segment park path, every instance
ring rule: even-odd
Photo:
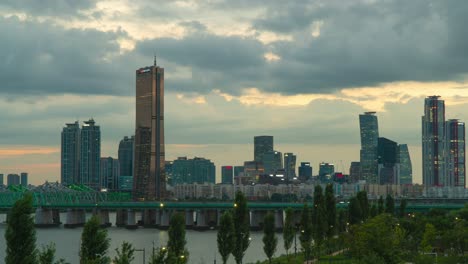
[[[331,254],[325,256],[336,256],[348,250],[349,249],[341,249],[343,250],[336,251]],[[304,264],[312,264],[317,262],[319,260],[317,259],[312,259],[314,260],[309,260],[304,262]]]

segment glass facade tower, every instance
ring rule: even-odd
[[[412,184],[412,165],[408,148],[407,144],[400,144],[399,147],[399,151],[400,171],[400,184]]]
[[[446,142],[446,148],[447,152],[445,165],[446,164],[447,185],[457,187],[465,187],[466,177],[465,168],[465,123],[460,121],[456,119],[451,119],[446,122],[445,128]]]
[[[255,136],[254,139],[254,161],[259,162],[263,162],[263,156],[268,152],[272,152],[273,150],[273,144],[274,144],[273,140],[273,136]]]
[[[378,122],[377,117],[374,112],[366,112],[363,114],[359,115],[360,127],[361,144],[360,157],[361,175],[361,179],[366,181],[368,183],[377,183],[378,165],[377,155],[378,139],[379,135],[378,126]]]
[[[286,178],[289,180],[291,180],[296,177],[296,155],[295,155],[292,153],[285,153],[284,156],[284,167]]]
[[[89,121],[85,121],[81,129],[80,144],[80,183],[97,190],[101,187],[100,174],[101,143],[101,138],[100,127],[95,125],[95,121],[91,118]]]
[[[124,139],[121,140],[119,144],[118,155],[119,165],[120,167],[119,171],[121,176],[133,176],[133,166],[134,144],[134,136],[130,137],[125,136]]]
[[[64,185],[70,185],[79,182],[79,173],[80,143],[80,133],[81,131],[78,120],[74,123],[65,124],[67,125],[63,129],[61,135],[61,183]]]

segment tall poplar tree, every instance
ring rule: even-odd
[[[250,226],[249,211],[247,205],[247,200],[242,192],[238,191],[235,197],[233,214],[234,226],[235,240],[235,244],[233,252],[233,255],[237,264],[242,263],[243,258],[246,251],[250,244]]]
[[[287,208],[285,212],[285,220],[283,228],[283,237],[284,247],[286,251],[287,256],[289,257],[289,249],[291,248],[293,240],[295,235],[295,230],[293,210],[291,208]]]
[[[100,222],[97,216],[93,215],[86,223],[83,229],[81,238],[80,259],[80,263],[83,264],[93,263],[94,264],[106,264],[110,263],[110,258],[106,256],[110,244],[110,240],[107,235],[107,230],[100,227]]]
[[[308,204],[304,204],[301,217],[301,229],[299,238],[304,255],[304,260],[309,260],[312,250],[313,232],[311,220],[310,211],[307,205]]]
[[[31,215],[33,212],[33,197],[30,193],[24,195],[21,199],[17,200],[9,213],[7,220],[7,227],[5,232],[6,248],[5,264],[33,264],[37,263],[36,236],[33,217]]]
[[[171,216],[169,228],[168,233],[168,241],[167,245],[168,255],[168,263],[188,263],[189,252],[186,248],[186,244],[185,217],[182,213],[176,213]]]
[[[272,263],[272,258],[275,252],[276,252],[277,242],[278,244],[277,238],[275,234],[275,223],[274,215],[270,212],[265,216],[264,221],[264,235],[262,240],[264,245],[263,248],[266,255],[268,259],[270,264]]]
[[[217,240],[218,250],[222,258],[223,264],[226,264],[230,254],[232,253],[234,248],[235,242],[234,229],[234,225],[232,215],[229,211],[225,211],[221,217],[220,221],[220,225],[217,236]]]
[[[327,218],[327,235],[330,239],[335,233],[336,228],[337,224],[336,202],[336,200],[333,189],[333,185],[329,183],[326,187],[325,192],[325,202]]]
[[[393,197],[389,194],[388,193],[385,202],[385,213],[391,214],[392,216],[395,212],[395,206]]]

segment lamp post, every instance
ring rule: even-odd
[[[141,251],[143,254],[143,264],[145,264],[146,263],[145,258],[145,248],[141,249],[135,249],[135,251]]]

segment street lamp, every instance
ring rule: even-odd
[[[145,248],[141,249],[135,249],[135,251],[141,251],[143,254],[143,264],[145,264],[146,263],[145,258]]]

